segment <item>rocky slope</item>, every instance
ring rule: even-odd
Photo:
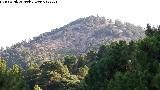
[[[88,51],[92,49],[96,50],[98,49],[100,45],[114,41],[123,40],[129,41],[132,40],[137,40],[141,38],[145,37],[143,28],[139,26],[136,26],[132,24],[128,23],[122,23],[121,21],[117,20],[113,21],[110,19],[105,19],[104,17],[94,16],[88,16],[90,17],[82,18],[78,19],[64,26],[57,29],[53,29],[51,32],[47,32],[35,37],[31,40],[29,42],[23,41],[14,45],[11,47],[1,52],[1,56],[6,60],[7,60],[8,64],[11,65],[15,63],[19,64],[23,67],[32,62],[40,64],[41,62],[39,61],[53,60],[57,58],[61,58],[62,55],[69,54],[78,55],[82,53],[86,53]]]

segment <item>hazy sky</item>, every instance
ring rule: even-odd
[[[103,16],[110,19],[118,19],[122,21],[123,22],[128,22],[145,27],[146,24],[149,23],[153,25],[157,25],[160,24],[160,4],[159,6],[160,1],[158,0],[56,0],[59,2],[56,4],[0,4],[0,46],[9,46],[16,43],[26,39],[31,38],[40,34],[44,32],[48,32],[52,29],[61,27],[66,24],[81,17],[86,17],[92,15],[96,15]]]

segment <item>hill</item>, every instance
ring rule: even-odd
[[[51,30],[53,31],[43,33],[29,41],[30,42],[23,41],[14,45],[10,47],[6,48],[6,50],[1,50],[1,57],[5,59],[6,60],[9,67],[10,67],[14,64],[18,64],[24,68],[33,63],[41,64],[41,63],[45,61],[58,59],[62,59],[63,56],[68,54],[77,55],[88,52],[90,50],[98,50],[99,46],[103,44],[109,43],[114,41],[123,40],[129,41],[132,40],[137,40],[145,37],[144,31],[142,27],[126,22],[127,23],[123,23],[119,20],[114,21],[110,19],[105,19],[105,17],[93,16],[88,16],[90,17],[81,18],[74,21],[62,27],[55,29]]]

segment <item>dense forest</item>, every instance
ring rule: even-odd
[[[9,48],[6,48],[6,50],[1,50],[1,54],[14,54],[14,56],[17,56],[18,58],[14,57],[12,61],[11,59],[5,60],[7,58],[1,55],[0,66],[0,90],[160,90],[160,26],[153,27],[148,24],[145,31],[145,37],[134,40],[128,40],[130,41],[123,40],[119,40],[113,41],[109,43],[104,43],[96,50],[92,49],[86,52],[87,53],[82,53],[78,55],[72,54],[66,55],[62,58],[54,58],[54,60],[47,60],[51,58],[36,57],[36,59],[42,58],[47,59],[40,63],[29,62],[35,59],[34,55],[30,55],[30,53],[23,51],[23,53],[13,52],[15,51],[10,49],[15,48],[18,44]],[[26,63],[29,65],[25,67],[20,66],[25,62],[18,59],[20,57],[29,59]],[[12,64],[6,64],[11,63],[7,60],[11,61]],[[25,56],[26,57],[21,57],[21,56]],[[28,44],[23,44],[26,45]],[[8,56],[10,55],[5,55]]]

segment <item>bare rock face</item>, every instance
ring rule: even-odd
[[[36,63],[40,58],[43,60],[47,58],[51,60],[57,58],[61,57],[61,55],[69,54],[78,55],[82,53],[86,53],[88,50],[92,49],[97,50],[101,46],[100,45],[114,41],[123,40],[129,41],[132,40],[137,40],[141,38],[145,37],[144,31],[142,27],[133,25],[134,24],[126,23],[122,23],[121,21],[117,20],[113,21],[110,19],[105,19],[104,17],[94,16],[90,16],[85,18],[81,18],[70,23],[62,27],[57,29],[53,29],[51,32],[47,32],[35,37],[31,41],[18,43],[14,45],[10,48],[8,49],[17,51],[23,58],[20,58],[21,61],[25,60],[25,62],[28,62],[24,59],[26,59],[26,55],[22,56],[22,53],[29,53],[29,55],[37,57],[38,59],[33,58]],[[11,58],[6,58],[9,57],[14,57],[14,55],[6,54],[7,52],[6,50],[4,54],[4,51],[2,55],[6,60],[10,61]],[[29,62],[31,60],[31,56],[30,58]]]

